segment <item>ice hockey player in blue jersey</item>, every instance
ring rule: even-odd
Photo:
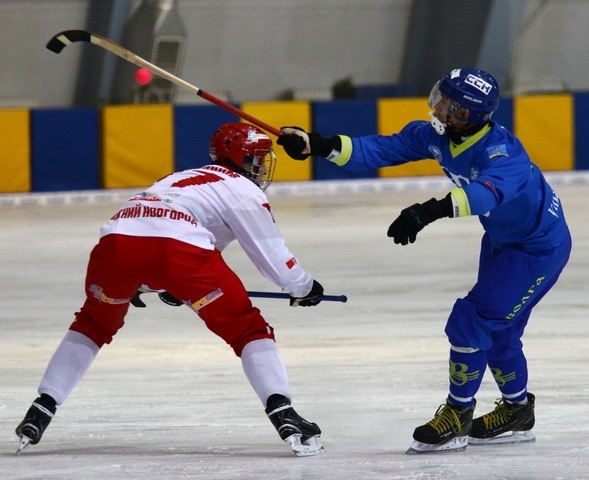
[[[397,244],[406,245],[415,242],[418,233],[431,222],[445,217],[454,218],[477,215],[484,230],[480,250],[477,281],[465,297],[456,300],[444,328],[450,344],[449,363],[449,394],[432,419],[414,430],[412,445],[406,453],[415,453],[464,450],[470,444],[534,442],[534,395],[527,390],[528,371],[521,338],[533,308],[555,284],[569,258],[572,242],[560,200],[514,134],[490,119],[500,103],[497,81],[487,72],[473,68],[453,69],[432,87],[429,99],[431,121],[411,121],[398,134],[355,137],[343,135],[326,138],[317,133],[308,133],[297,127],[282,127],[284,134],[277,141],[293,159],[304,160],[310,155],[323,157],[344,169],[355,171],[398,165],[422,159],[435,159],[455,186],[444,198],[428,200],[405,208],[389,227],[387,234]],[[477,393],[487,366],[493,376],[501,394],[493,411],[473,419]]]

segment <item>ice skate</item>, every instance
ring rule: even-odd
[[[282,439],[288,443],[296,456],[311,456],[316,455],[322,452],[323,448],[320,442],[320,437],[321,431],[317,424],[309,422],[297,414],[295,410],[291,407],[290,401],[282,395],[274,394],[269,397],[267,404],[266,413]]]
[[[416,428],[413,435],[414,441],[406,453],[407,454],[454,452],[465,450],[468,444],[468,436],[471,429],[474,410],[474,405],[471,407],[461,407],[453,405],[448,402],[446,404],[439,407],[433,419],[427,423]]]
[[[469,438],[469,444],[473,445],[527,443],[535,441],[535,436],[532,431],[535,421],[534,409],[535,403],[535,395],[528,393],[528,403],[524,405],[522,404],[510,404],[501,399],[496,402],[496,408],[491,412],[473,420],[472,429]]]
[[[30,444],[36,445],[40,440],[45,430],[51,421],[56,411],[55,402],[49,395],[41,395],[41,397],[37,398],[27,412],[24,418],[16,428],[15,432],[20,439],[20,443],[15,455],[18,455]]]

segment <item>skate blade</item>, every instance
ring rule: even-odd
[[[319,454],[323,451],[323,447],[319,440],[319,435],[308,438],[305,442],[301,442],[301,434],[294,434],[283,440],[289,444],[294,454],[298,457],[313,456]]]
[[[531,430],[526,431],[513,431],[494,437],[482,439],[481,438],[469,437],[468,443],[472,445],[494,445],[507,444],[530,443],[535,442],[536,438],[534,434]]]
[[[16,452],[15,451],[15,456],[17,456],[31,443],[31,439],[25,436],[21,436],[20,439],[20,443],[18,448]]]
[[[468,436],[460,436],[462,437],[457,437],[445,443],[437,445],[428,444],[416,441],[414,441],[410,447],[405,453],[410,455],[414,454],[433,453],[447,453],[464,451],[468,445]]]

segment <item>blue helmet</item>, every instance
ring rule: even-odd
[[[445,75],[439,83],[439,90],[441,94],[449,98],[453,106],[455,112],[461,108],[468,109],[468,117],[464,120],[471,124],[480,125],[487,123],[490,119],[493,113],[497,110],[499,102],[499,89],[495,78],[487,72],[474,68],[463,68],[461,69],[455,69]]]

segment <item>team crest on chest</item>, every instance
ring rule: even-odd
[[[469,177],[471,181],[473,181],[477,179],[480,174],[480,171],[475,167],[471,167],[469,173]]]

